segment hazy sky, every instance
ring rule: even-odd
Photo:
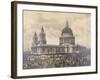
[[[41,30],[42,25],[46,34],[47,44],[59,44],[59,38],[61,34],[62,29],[64,28],[67,20],[68,20],[69,24],[69,26],[72,30],[74,35],[75,35],[75,43],[78,44],[85,46],[90,48],[91,44],[91,34],[90,29],[91,31],[90,24],[90,14],[76,13],[68,13],[52,12],[42,12],[38,11],[40,12],[36,11],[23,11],[24,28],[24,50],[28,49],[28,48],[30,49],[32,44],[32,40],[33,38],[34,32],[37,32],[38,35]]]

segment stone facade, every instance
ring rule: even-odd
[[[66,22],[66,26],[65,27],[62,31],[61,36],[59,38],[59,45],[51,45],[47,44],[46,38],[46,34],[42,26],[41,31],[38,37],[35,31],[35,34],[34,32],[33,40],[33,44],[31,50],[32,48],[32,53],[35,54],[45,54],[43,53],[47,54],[50,53],[48,54],[52,53],[56,54],[57,53],[76,53],[77,51],[77,47],[75,45],[75,36],[74,36],[72,31],[71,28],[69,28],[68,22]]]

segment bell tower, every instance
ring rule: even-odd
[[[33,41],[32,45],[34,46],[38,45],[38,40],[37,33],[35,32],[33,37]]]
[[[41,31],[39,35],[39,45],[43,45],[46,44],[46,35],[44,31],[44,28],[42,26]]]

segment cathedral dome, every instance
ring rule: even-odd
[[[72,28],[66,27],[62,30],[62,35],[65,34],[73,35],[73,33],[71,29]]]
[[[69,29],[69,25],[67,21],[66,23],[66,27],[62,30],[62,35],[68,34],[66,35],[72,35],[73,37],[73,33],[71,29],[70,27]]]

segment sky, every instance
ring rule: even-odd
[[[43,27],[46,34],[47,45],[48,44],[54,44],[59,45],[59,38],[61,35],[61,33],[63,29],[66,25],[66,21],[68,21],[69,25],[69,26],[72,30],[75,37],[75,42],[76,46],[78,44],[86,47],[89,48],[91,47],[91,30],[90,26],[91,14],[83,13],[73,13],[67,12],[69,13],[65,12],[52,12],[36,11],[25,11],[27,10],[23,11],[23,23],[24,31],[23,29],[24,39],[23,37],[24,43],[24,50],[30,49],[32,45],[33,38],[34,32],[36,32],[38,36],[40,32],[42,27]]]

